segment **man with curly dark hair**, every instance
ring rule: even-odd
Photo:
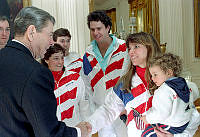
[[[127,67],[129,62],[128,51],[125,45],[125,41],[120,39],[109,33],[112,26],[111,18],[105,13],[107,12],[100,10],[92,12],[88,15],[87,22],[91,35],[94,40],[92,41],[90,46],[86,50],[86,52],[83,58],[83,78],[85,83],[86,89],[88,93],[91,106],[92,113],[101,105],[104,103],[105,98],[115,85],[120,77],[125,73]],[[98,132],[99,137],[126,137],[126,133],[127,135],[125,124],[121,120],[117,119],[112,125],[108,125],[104,128],[99,131]]]

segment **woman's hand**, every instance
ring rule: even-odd
[[[170,133],[169,132],[164,130],[165,129],[160,128],[156,123],[156,128],[154,129],[155,133],[156,131],[157,137],[174,137],[174,135]]]

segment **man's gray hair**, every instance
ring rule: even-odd
[[[32,6],[33,7],[26,7],[20,10],[20,11],[17,15],[14,21],[14,29],[15,35],[24,35],[27,29],[30,25],[34,25],[36,29],[36,31],[41,32],[43,28],[47,27],[48,21],[52,22],[54,26],[55,22],[55,18],[47,12],[43,10]]]

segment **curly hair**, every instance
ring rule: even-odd
[[[177,77],[181,75],[181,72],[183,68],[182,63],[182,59],[178,56],[171,53],[167,53],[163,54],[159,56],[154,57],[151,61],[150,59],[149,66],[149,68],[155,66],[159,66],[161,70],[165,72],[166,73],[169,71],[167,70],[172,70],[173,74],[173,76]],[[152,93],[158,88],[155,83],[154,83],[149,86],[149,89],[151,89]]]
[[[104,24],[106,28],[107,28],[109,25],[111,30],[112,24],[111,19],[106,13],[104,10],[97,10],[93,12],[92,12],[87,16],[87,20],[88,28],[90,28],[90,22],[93,21],[98,21],[96,22],[100,21]],[[109,31],[110,33],[110,30]]]
[[[168,70],[171,69],[173,73],[173,76],[177,77],[178,75],[179,77],[183,68],[182,63],[182,59],[178,56],[171,53],[166,53],[160,56],[158,56],[152,59],[149,64],[149,67],[155,66],[159,66],[161,69],[162,70],[163,70],[166,74]]]

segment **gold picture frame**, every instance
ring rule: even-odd
[[[159,0],[128,0],[129,6],[129,17],[132,17],[133,12],[136,19],[136,26],[134,26],[137,33],[138,32],[142,31],[147,32],[153,34],[159,43],[160,43],[160,36],[159,13]],[[140,18],[142,18],[143,22],[139,25],[139,21],[137,20]],[[140,26],[142,26],[141,29],[140,28],[139,30]],[[140,11],[140,15],[139,13]]]
[[[0,14],[1,16],[5,16],[8,17],[9,21],[10,19],[10,27],[11,29],[10,38],[11,40],[14,36],[14,32],[13,29],[14,20],[19,11],[24,7],[31,6],[31,0],[0,0]]]
[[[199,28],[200,24],[199,26],[200,22],[200,17],[199,19],[200,11],[200,7],[199,9],[200,4],[200,0],[193,0],[194,4],[194,33],[195,47],[195,57],[200,57],[200,32]]]
[[[23,0],[23,7],[27,7],[32,5],[31,2],[31,0]]]

